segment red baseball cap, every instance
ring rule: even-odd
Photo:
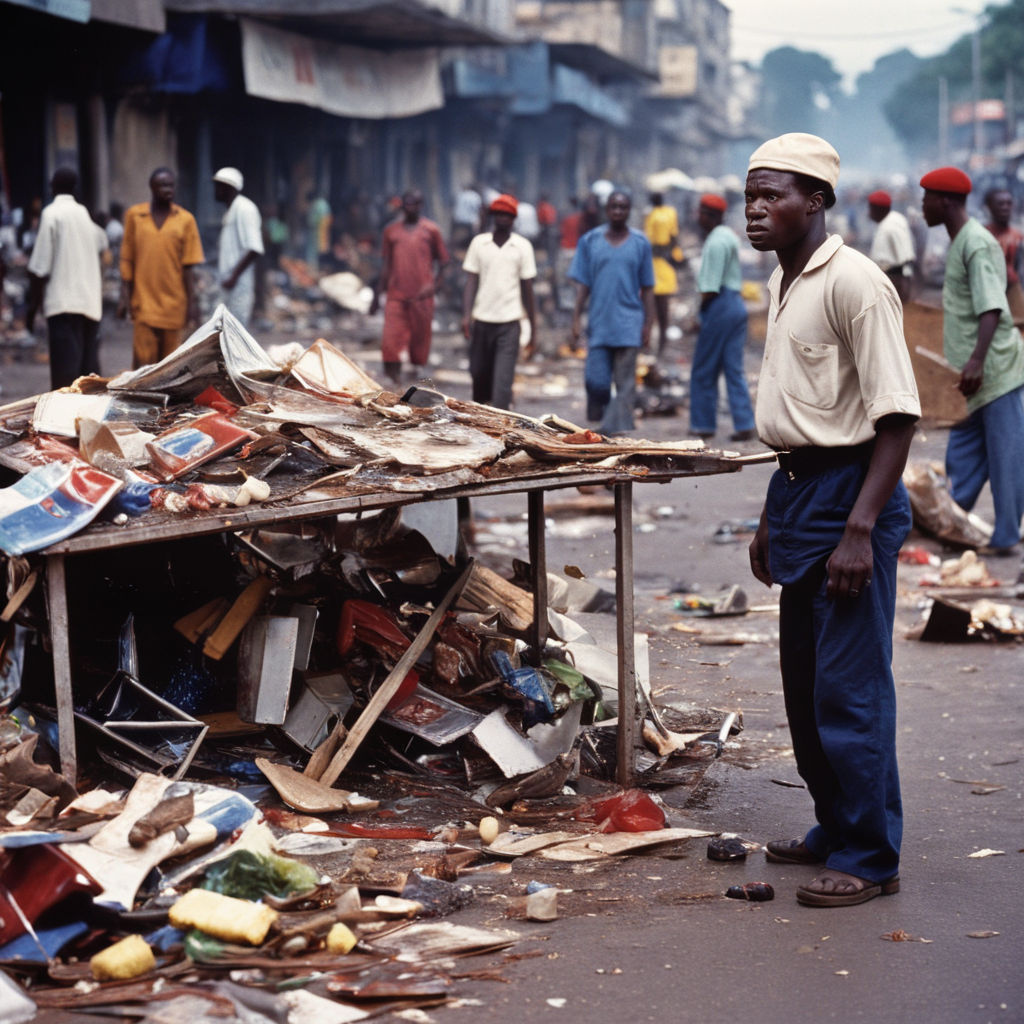
[[[507,194],[502,194],[492,201],[489,208],[491,212],[501,212],[510,214],[516,216],[518,212],[518,203],[514,196]]]

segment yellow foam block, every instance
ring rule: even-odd
[[[157,964],[154,955],[148,944],[139,935],[131,935],[93,956],[90,961],[90,966],[94,979],[98,981],[131,979],[152,970]]]
[[[195,928],[205,933],[228,942],[244,942],[253,945],[262,945],[268,932],[279,916],[277,911],[265,905],[227,896],[207,890],[193,889],[180,898],[169,910],[169,922],[177,928]]]

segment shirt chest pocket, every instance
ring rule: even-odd
[[[834,345],[802,341],[790,331],[786,345],[780,346],[780,357],[777,369],[777,376],[780,388],[796,401],[822,409],[831,409],[837,404],[839,396],[839,370],[838,349]]]

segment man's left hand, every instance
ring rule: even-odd
[[[979,391],[982,386],[984,377],[984,361],[972,357],[963,367],[957,387],[965,397],[969,397]]]

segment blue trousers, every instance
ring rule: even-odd
[[[798,771],[808,787],[817,823],[805,836],[805,844],[831,867],[877,883],[897,875],[903,824],[895,745],[896,705],[891,663],[898,551],[911,526],[910,504],[902,483],[898,485],[875,525],[871,538],[874,558],[871,583],[857,598],[831,599],[826,596],[826,561],[837,545],[866,473],[863,466],[846,466],[793,482],[781,471],[772,476],[766,506],[770,535],[769,560],[773,579],[783,585],[780,601],[780,662],[786,708]]]
[[[634,430],[634,411],[636,387],[636,367],[638,350],[637,346],[608,347],[604,346],[589,346],[584,368],[584,380],[587,402],[587,418],[592,421],[600,421],[599,432],[611,435]]]
[[[716,430],[719,387],[719,378],[724,375],[729,406],[734,428],[737,432],[753,429],[756,423],[744,372],[744,352],[747,338],[748,312],[740,294],[733,289],[723,288],[716,299],[701,312],[701,323],[693,359],[690,382],[690,431],[695,434],[714,434]]]
[[[1017,544],[1021,537],[1021,521],[1024,516],[1024,386],[998,398],[976,410],[964,422],[950,429],[946,455],[946,470],[955,502],[967,511],[973,508],[986,482],[990,483],[995,515],[994,531],[990,543],[994,548],[1007,548]]]

